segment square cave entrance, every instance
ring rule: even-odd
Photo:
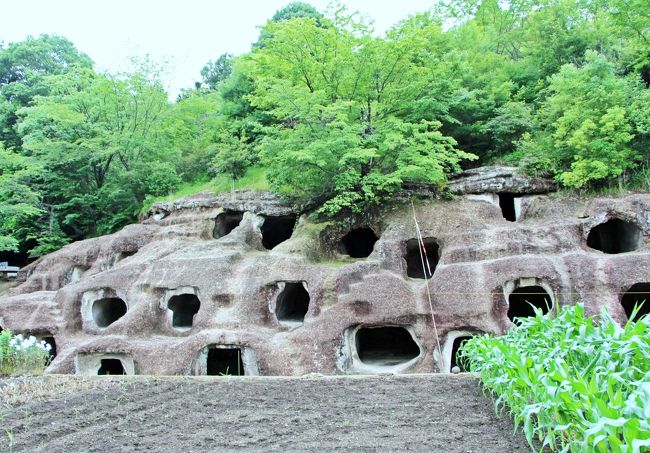
[[[191,372],[195,375],[222,376],[233,376],[256,375],[257,371],[254,362],[254,358],[251,351],[237,345],[227,344],[211,344],[201,349],[197,355],[192,367]]]
[[[424,249],[418,239],[411,239],[406,242],[406,253],[404,257],[407,269],[407,276],[411,278],[416,278],[423,279],[432,277],[439,262],[439,256],[440,248],[438,242],[433,238],[423,238]]]
[[[263,246],[268,250],[271,250],[281,243],[287,240],[292,236],[297,218],[295,215],[289,215],[287,216],[265,216],[264,221],[261,227],[262,241]]]
[[[100,375],[125,375],[126,373],[123,365],[121,360],[116,358],[109,358],[105,359],[101,359],[99,368],[97,374]]]
[[[379,239],[373,229],[368,227],[354,228],[342,237],[339,244],[339,252],[353,258],[366,258],[373,252],[375,244]]]
[[[309,309],[310,300],[310,296],[303,281],[298,282],[284,282],[284,287],[278,295],[275,304],[275,313],[278,321],[294,324],[302,323]]]

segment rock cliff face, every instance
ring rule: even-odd
[[[429,262],[423,267],[410,204],[396,203],[362,219],[317,223],[268,194],[237,193],[225,196],[203,195],[171,204],[157,204],[140,224],[131,225],[116,234],[75,243],[41,259],[21,271],[20,284],[0,297],[0,326],[55,341],[57,354],[47,371],[59,373],[217,374],[280,375],[448,371],[453,364],[455,351],[463,338],[484,332],[500,335],[514,326],[512,317],[531,315],[529,302],[546,310],[583,301],[591,314],[606,306],[615,318],[624,323],[634,303],[650,295],[650,194],[634,194],[613,198],[574,199],[536,193],[552,190],[551,183],[528,180],[500,168],[491,180],[471,173],[454,182],[453,200],[421,199],[414,204]]]

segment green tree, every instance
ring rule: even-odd
[[[211,60],[201,69],[201,75],[203,80],[203,84],[207,86],[209,89],[214,90],[218,84],[226,79],[231,75],[233,66],[233,56],[228,53],[224,53],[217,58],[213,63]]]

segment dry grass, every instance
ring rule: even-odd
[[[1,405],[10,407],[17,406],[34,401],[41,401],[59,397],[80,391],[98,388],[108,388],[113,387],[121,383],[119,379],[107,377],[88,377],[57,375],[46,375],[48,376],[11,378],[0,380],[0,399]]]

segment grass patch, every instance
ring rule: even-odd
[[[586,317],[583,306],[579,304],[572,307],[564,307],[555,319],[536,310],[536,317],[522,318],[520,326],[512,329],[503,337],[481,336],[467,341],[461,351],[461,357],[473,372],[478,373],[485,387],[495,398],[495,409],[508,407],[514,417],[516,426],[522,425],[529,444],[534,448],[538,440],[544,449],[578,452],[629,452],[650,451],[650,317],[646,316],[620,327],[605,310],[597,317]]]
[[[152,196],[148,196],[143,203],[142,213],[146,212],[154,203],[161,202],[170,202],[205,191],[209,191],[217,194],[231,191],[232,190],[247,190],[262,191],[269,190],[269,185],[266,179],[266,169],[259,167],[250,167],[243,177],[238,180],[234,181],[227,175],[221,174],[209,181],[183,183],[176,191],[168,195],[156,197]]]

